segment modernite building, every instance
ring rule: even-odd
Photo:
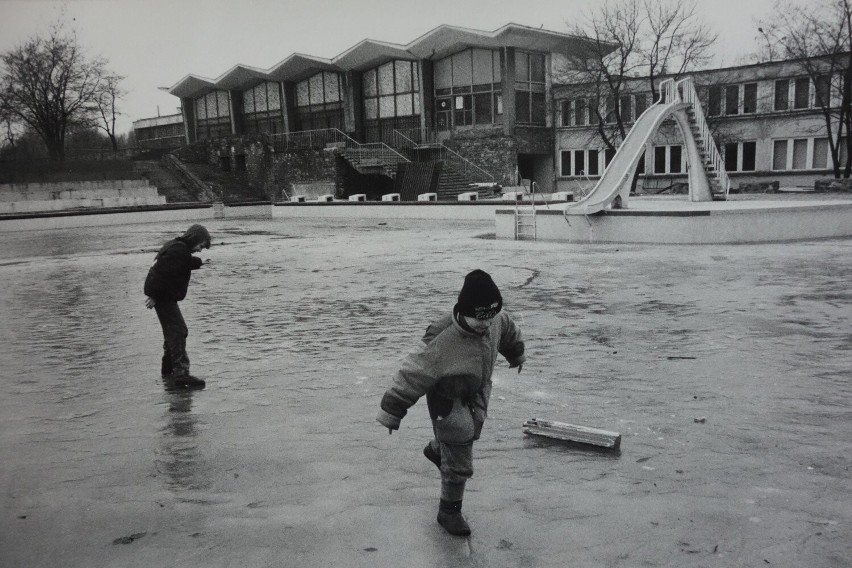
[[[244,152],[233,140],[258,139],[271,155],[306,148],[339,150],[353,175],[384,175],[399,187],[401,163],[431,161],[444,164],[424,176],[454,178],[462,188],[472,182],[491,182],[514,187],[519,179],[534,180],[540,193],[584,190],[602,173],[612,155],[595,134],[593,102],[604,117],[611,101],[584,100],[580,86],[554,83],[570,63],[592,47],[587,40],[559,32],[510,24],[491,32],[442,25],[404,46],[366,39],[332,59],[300,54],[290,55],[268,70],[237,64],[214,80],[189,74],[167,90],[181,100],[181,116],[136,121],[137,139],[153,147],[161,140],[156,123],[165,123],[172,138],[176,124],[182,123],[184,144],[228,140],[216,151],[232,165],[247,167]],[[815,177],[829,177],[824,126],[821,131],[814,101],[816,87],[797,75],[798,66],[782,62],[692,73],[721,134],[720,147],[734,184],[779,179],[782,186],[812,183]],[[657,188],[687,176],[679,142],[664,129],[647,144],[642,183]],[[625,117],[628,124],[651,103],[646,81],[636,80],[620,104],[630,105]],[[345,176],[336,175],[340,193],[352,193],[340,186]]]

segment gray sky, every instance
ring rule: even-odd
[[[0,52],[5,52],[31,37],[45,32],[64,10],[89,54],[106,56],[112,70],[126,77],[122,87],[129,91],[120,107],[125,114],[117,130],[122,133],[131,129],[131,121],[158,115],[176,113],[180,101],[157,87],[170,87],[190,73],[214,79],[237,63],[267,69],[294,53],[333,58],[365,38],[405,44],[443,23],[489,31],[510,23],[567,32],[567,22],[575,21],[601,0],[253,0],[249,2],[229,0],[0,0]],[[757,48],[756,18],[764,18],[771,10],[772,0],[698,0],[702,19],[718,34],[717,64],[734,65],[738,58]]]

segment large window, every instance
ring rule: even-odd
[[[198,139],[224,137],[232,134],[231,123],[230,97],[228,92],[219,90],[211,92],[195,99],[196,133]]]
[[[600,153],[598,149],[575,149],[561,151],[560,168],[560,176],[576,176],[583,177],[599,175],[600,171],[600,163],[599,165]]]
[[[757,83],[747,83],[742,85],[715,85],[708,87],[707,116],[728,116],[755,113],[757,109]]]
[[[788,110],[789,106],[789,87],[790,83],[789,80],[784,79],[775,81],[774,88],[774,111]]]
[[[501,72],[499,51],[482,49],[469,49],[437,61],[434,67],[434,82],[437,125],[440,130],[445,130],[464,127],[489,126],[502,123],[503,108],[502,103]]]
[[[515,62],[516,80],[515,84],[516,110],[516,122],[519,124],[544,125],[546,120],[545,87],[545,55],[517,50],[515,54]]]
[[[619,110],[621,117],[623,123],[629,123],[633,122],[634,118],[633,111],[632,96],[628,95],[620,96],[619,103]]]
[[[742,114],[754,114],[757,110],[757,83],[748,83],[744,85]]]
[[[560,126],[581,126],[597,124],[599,119],[597,98],[576,98],[560,102],[561,115]],[[647,109],[647,97],[646,93],[624,95],[619,97],[617,110],[621,113],[623,123],[631,123]],[[607,97],[604,118],[608,123],[615,123],[615,97]]]
[[[794,109],[805,109],[809,107],[810,80],[807,78],[800,78],[795,80],[794,85],[794,95],[793,99],[794,103]]]
[[[725,87],[725,115],[734,115],[739,114],[739,85],[729,85]]]
[[[681,145],[663,145],[654,147],[654,174],[676,174],[684,172],[683,158]]]
[[[648,96],[644,93],[639,94],[634,94],[634,101],[635,107],[634,111],[637,118],[648,108]]]
[[[362,75],[362,87],[364,106],[364,113],[367,141],[391,141],[394,128],[407,131],[419,127],[420,103],[420,84],[418,63],[411,61],[395,60],[365,71]]]
[[[573,101],[569,100],[564,100],[560,102],[560,126],[570,126],[572,123],[572,105]]]
[[[826,169],[832,167],[828,138],[795,138],[793,139],[777,139],[773,141],[772,169],[776,171]],[[846,159],[845,153],[841,153],[841,167],[845,165]],[[845,144],[845,139],[841,138],[841,149]]]
[[[814,106],[821,108],[830,106],[831,100],[831,77],[828,75],[823,75],[818,77],[817,76],[814,86]]]
[[[715,85],[708,88],[708,116],[718,116],[722,114],[722,86]]]
[[[341,76],[337,73],[324,71],[316,74],[296,84],[296,98],[295,103],[297,119],[297,125],[296,130],[311,130],[331,128],[344,129],[344,124],[342,84]]]
[[[622,123],[631,123],[633,120],[633,105],[632,96],[628,95],[624,95],[617,98],[613,96],[606,96],[605,122],[609,124],[615,124],[619,115],[620,115]]]
[[[724,160],[725,170],[729,172],[744,171],[755,171],[756,141],[746,141],[744,142],[738,142],[728,143],[724,145]]]
[[[245,122],[246,133],[255,133],[259,132],[276,133],[283,131],[283,122],[281,108],[281,100],[279,84],[274,82],[264,82],[242,93],[242,110]]]
[[[799,110],[821,107],[832,104],[830,92],[831,79],[828,75],[816,77],[813,83],[810,78],[804,77],[791,80],[785,79],[775,81],[775,99],[774,110],[778,111],[785,110]]]

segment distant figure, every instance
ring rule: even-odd
[[[392,432],[398,428],[408,409],[425,394],[435,436],[424,449],[423,454],[440,469],[442,484],[437,522],[451,535],[468,536],[471,530],[461,512],[465,483],[473,475],[472,456],[473,441],[478,439],[486,416],[492,386],[491,377],[499,352],[507,359],[511,368],[517,367],[519,373],[525,360],[524,348],[520,330],[502,309],[502,296],[490,275],[481,270],[474,270],[467,275],[453,311],[429,325],[423,338],[424,346],[406,358],[392,385],[383,396],[377,420]]]
[[[162,328],[164,339],[164,352],[161,365],[162,378],[170,379],[176,387],[201,389],[205,388],[205,381],[190,375],[190,362],[186,352],[186,342],[188,330],[178,305],[186,296],[192,270],[198,269],[210,260],[203,261],[192,254],[205,248],[210,249],[211,237],[206,228],[199,224],[194,224],[181,236],[165,243],[156,256],[153,266],[150,268],[144,284],[145,304],[146,308],[154,308]]]

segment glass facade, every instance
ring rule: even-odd
[[[334,128],[344,130],[343,89],[343,80],[339,73],[323,71],[297,83],[295,90],[296,126],[295,130],[309,130]]]
[[[273,134],[283,132],[283,123],[280,84],[275,82],[265,82],[242,92],[242,109],[244,120],[246,134],[257,133],[269,133]]]
[[[195,99],[196,133],[197,139],[215,138],[229,136],[232,132],[231,125],[230,96],[227,91],[217,90]]]
[[[503,112],[500,55],[499,50],[469,49],[434,62],[434,94],[436,105],[436,124],[439,130],[449,130],[460,128],[501,124]]]
[[[516,114],[516,123],[541,126],[545,125],[546,119],[545,86],[545,54],[520,51],[515,51],[515,66],[516,76],[515,80]]]
[[[393,140],[393,130],[409,131],[420,126],[420,83],[418,63],[413,61],[394,60],[363,72],[362,77],[362,90],[364,110],[365,138],[367,142],[388,141]]]

